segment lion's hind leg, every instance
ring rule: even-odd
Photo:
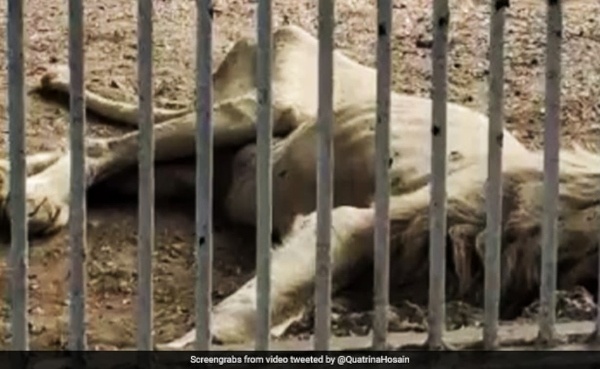
[[[84,95],[87,109],[101,116],[116,122],[119,122],[132,127],[138,127],[139,121],[139,108],[137,104],[131,104],[121,101],[114,100],[89,90],[85,88]],[[57,92],[65,94],[69,94],[69,90],[70,76],[68,66],[64,65],[57,65],[48,68],[49,70],[40,78],[40,85],[36,88],[42,92]],[[178,109],[177,110],[158,108],[153,108],[153,114],[155,122],[158,123],[189,114],[193,111],[192,107],[188,108]]]
[[[315,231],[317,223],[316,212],[305,216],[299,216],[291,233],[284,238],[283,245],[272,252],[271,281],[271,314],[272,328],[303,311],[313,296],[315,275],[316,243]],[[332,211],[332,261],[333,287],[334,291],[348,284],[361,266],[371,259],[372,249],[373,210],[368,208],[339,207]],[[256,328],[256,278],[253,278],[233,294],[214,307],[212,331],[215,341],[222,343],[240,343],[253,340]],[[162,347],[166,348],[183,348],[192,343],[195,335],[193,331]]]

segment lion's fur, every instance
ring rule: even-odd
[[[311,294],[314,278],[316,207],[316,124],[318,101],[317,40],[296,26],[285,26],[274,32],[273,93],[274,133],[277,138],[273,155],[273,227],[283,238],[282,247],[273,251],[272,282],[273,324],[280,323],[299,311]],[[334,153],[333,270],[334,290],[353,284],[372,258],[374,217],[372,204],[374,193],[374,127],[376,123],[376,73],[336,50],[334,61]],[[404,286],[428,281],[429,191],[431,152],[431,100],[393,93],[391,97],[391,238],[394,290],[401,292]],[[448,112],[448,141],[448,276],[453,285],[449,292],[454,296],[477,299],[481,297],[485,241],[488,120],[486,116],[459,105],[448,103]],[[216,194],[215,203],[231,221],[255,225],[255,111],[257,107],[255,77],[256,43],[244,38],[233,46],[214,75],[214,142],[217,149],[233,150],[234,154],[216,162],[215,180],[225,184],[223,193]],[[504,131],[502,253],[502,273],[503,303],[507,309],[535,292],[538,285],[543,201],[543,153],[527,150],[509,131]],[[600,197],[600,154],[580,148],[560,151],[559,285],[567,287],[596,280],[598,217]],[[212,334],[224,343],[251,340],[254,329],[256,291],[253,279],[214,308]],[[110,139],[90,140],[88,178],[90,185],[113,180],[137,163],[137,131]],[[157,116],[161,122],[155,126],[156,160],[167,166],[175,160],[194,157],[196,116],[194,112],[161,110]],[[32,201],[66,209],[68,205],[68,169],[64,157],[32,177],[46,186],[27,189]],[[108,117],[135,126],[136,107],[100,97],[87,91],[88,108]],[[68,92],[68,75],[47,74],[42,81],[42,89]],[[170,181],[170,191],[180,192],[182,187],[192,188],[194,165],[179,165],[183,175],[181,181]],[[52,230],[64,226],[43,213],[31,214],[30,222],[45,223]],[[191,332],[170,346],[180,347],[194,340]],[[115,181],[114,190],[127,187],[123,180]]]
[[[502,289],[504,313],[510,315],[519,312],[514,310],[539,293],[542,232],[542,225],[544,209],[543,152],[532,151],[522,161],[505,164],[503,172],[502,272]],[[600,230],[600,155],[578,147],[561,151],[559,162],[560,173],[558,235],[558,254],[559,288],[570,288],[580,284],[594,289],[597,277],[597,247]],[[486,220],[485,181],[480,175],[481,167],[472,166],[449,176],[447,180],[448,212],[448,244],[452,257],[448,261],[457,283],[454,287],[455,297],[482,299]],[[394,261],[399,263],[393,279],[400,284],[427,279],[429,223],[429,188],[425,186],[411,193],[391,198],[391,236],[394,247]]]

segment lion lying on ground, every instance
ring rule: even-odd
[[[315,270],[316,185],[317,39],[295,26],[286,26],[274,32],[273,90],[274,144],[273,171],[273,229],[282,239],[281,246],[272,253],[272,324],[277,325],[301,311],[312,295]],[[376,70],[360,65],[336,50],[334,64],[334,143],[335,167],[332,253],[334,293],[352,283],[372,260],[374,216],[372,204],[374,192],[374,125],[376,121]],[[394,292],[428,279],[429,193],[431,142],[431,103],[429,99],[393,93],[391,99],[391,237]],[[466,297],[481,294],[485,225],[486,220],[484,191],[487,174],[487,145],[488,123],[486,116],[458,105],[448,103],[448,215],[449,281],[455,285],[449,294]],[[215,163],[215,182],[228,171],[230,180],[222,194],[216,194],[215,207],[233,222],[255,226],[255,110],[257,106],[255,84],[256,44],[244,38],[234,45],[214,75],[214,144],[216,149],[233,149],[234,155],[229,161],[217,156]],[[541,169],[541,153],[529,151],[509,133],[504,131],[504,198],[502,276],[503,308],[522,298],[538,293],[543,177]],[[595,281],[600,190],[600,156],[581,150],[563,151],[561,156],[559,280],[562,287]],[[32,234],[48,234],[67,225],[70,169],[68,154],[46,153],[28,157],[30,173],[27,184],[29,227]],[[172,162],[178,174],[169,175],[167,184],[160,180],[166,177],[157,173],[157,194],[183,191],[193,194],[195,166],[177,164],[177,159],[194,158],[196,114],[191,110],[174,111],[155,109],[155,139],[157,170],[168,170]],[[125,182],[114,180],[118,174],[136,171],[138,131],[107,139],[88,139],[86,176],[89,187],[104,182],[116,191],[124,190]],[[256,288],[254,278],[213,308],[212,333],[218,342],[231,343],[252,340],[255,332]],[[87,107],[96,113],[131,126],[137,125],[137,107],[113,101],[86,90]],[[42,77],[41,90],[68,93],[68,74],[65,68],[58,68]],[[193,330],[165,347],[183,348],[194,340]]]

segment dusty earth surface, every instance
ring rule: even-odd
[[[137,201],[112,201],[90,199],[88,237],[88,342],[93,349],[113,349],[133,346],[135,334]],[[532,147],[541,144],[543,130],[545,15],[544,1],[512,1],[507,14],[506,83],[506,125],[518,137]],[[591,144],[598,138],[600,75],[600,6],[596,1],[566,1],[563,40],[563,146],[585,138]],[[155,311],[155,342],[163,342],[175,338],[190,328],[193,320],[193,277],[194,257],[191,247],[194,231],[193,208],[158,203],[157,209],[154,275]],[[104,0],[85,4],[86,82],[91,89],[132,102],[136,102],[136,3],[117,0]],[[66,231],[49,239],[32,241],[30,253],[30,327],[32,348],[64,348],[67,336],[67,297],[68,237]],[[186,104],[193,100],[195,5],[190,1],[156,0],[155,5],[154,46],[156,104],[164,105],[177,101]],[[487,53],[489,21],[489,1],[453,0],[451,4],[449,79],[449,99],[484,112],[487,108]],[[430,88],[431,0],[395,0],[394,4],[393,49],[393,87],[396,91],[427,96]],[[67,63],[67,3],[47,0],[30,0],[26,2],[25,38],[27,85],[34,86],[48,63]],[[374,0],[342,0],[336,4],[336,46],[366,65],[374,65],[376,52],[376,9]],[[253,233],[223,236],[219,231],[215,242],[214,301],[218,302],[251,276],[254,262]],[[28,97],[27,151],[32,152],[67,147],[68,111],[65,106],[51,103],[31,93]],[[254,32],[256,3],[249,0],[215,0],[214,49],[215,66],[235,40],[242,35]],[[295,23],[316,34],[317,18],[316,1],[296,0],[274,2],[274,24]],[[559,316],[569,319],[593,318],[593,297],[583,291],[566,292],[561,300]],[[402,302],[391,310],[392,330],[424,329],[425,310],[409,302]],[[338,334],[364,334],[370,325],[370,314],[349,312],[337,307],[333,330]],[[481,323],[479,310],[453,302],[448,308],[449,329]],[[8,325],[9,311],[4,298],[0,304],[0,347],[7,347],[10,338]],[[0,46],[2,68],[0,72],[0,110],[6,113],[6,47],[3,41]],[[89,134],[104,136],[124,131],[90,116]],[[0,247],[0,294],[8,296],[6,260],[8,245]],[[290,329],[290,334],[304,334],[310,330],[307,317]],[[5,39],[6,2],[0,2],[0,38]],[[7,132],[7,115],[0,114],[0,125]],[[529,319],[536,310],[534,306],[525,310],[524,319]],[[5,151],[7,135],[1,135],[0,143]]]

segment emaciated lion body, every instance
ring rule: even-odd
[[[315,256],[318,77],[317,40],[296,26],[286,26],[274,32],[273,91],[273,124],[276,141],[273,152],[273,229],[283,238],[282,246],[272,252],[272,324],[280,324],[301,311],[312,295]],[[334,58],[334,156],[333,267],[334,291],[347,286],[372,260],[374,215],[373,202],[375,177],[376,70],[361,65],[336,50]],[[391,93],[391,239],[394,282],[399,285],[427,281],[429,222],[429,184],[431,173],[431,99]],[[450,102],[447,112],[448,124],[448,236],[451,253],[449,273],[456,279],[458,295],[473,295],[481,285],[485,223],[485,182],[487,177],[488,121],[487,116]],[[216,149],[230,149],[235,153],[232,160],[215,161],[215,180],[228,171],[229,184],[214,202],[230,221],[251,225],[256,225],[255,190],[256,86],[255,81],[256,43],[244,38],[233,46],[214,75],[214,144]],[[527,149],[506,130],[503,135],[504,214],[503,221],[503,291],[524,294],[534,292],[539,282],[539,245],[541,238],[542,187],[541,154]],[[581,150],[561,152],[560,245],[559,260],[570,267],[561,270],[560,284],[573,285],[595,278],[591,254],[596,255],[600,190],[600,156]],[[30,212],[29,226],[33,233],[49,233],[67,224],[70,168],[68,154],[42,154],[29,159],[30,165],[37,164],[27,184]],[[106,139],[89,139],[87,154],[87,175],[89,187],[103,181],[116,191],[127,186],[121,181],[110,182],[116,176],[131,170],[137,163],[137,130],[122,136]],[[212,334],[221,342],[241,342],[251,340],[255,331],[256,289],[254,279],[214,307]],[[173,111],[157,109],[155,113],[155,158],[162,166],[195,155],[195,112],[188,110]],[[87,108],[106,117],[133,126],[137,124],[137,107],[110,100],[86,91]],[[177,164],[180,179],[163,183],[157,175],[157,193],[180,192],[183,186],[193,195],[194,166]],[[41,90],[68,92],[68,75],[65,69],[57,69],[42,78]],[[194,340],[193,331],[166,347],[183,347]]]

